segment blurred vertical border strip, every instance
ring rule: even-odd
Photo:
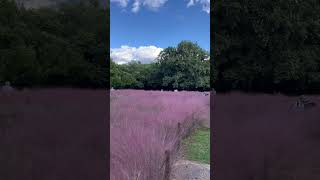
[[[108,64],[107,73],[107,83],[108,81],[107,90],[107,106],[109,107],[106,107],[107,119],[105,120],[106,134],[106,176],[108,180],[110,177],[110,121],[111,123],[110,118],[110,64],[111,60],[110,55],[110,0],[105,0],[106,2],[106,10],[107,22],[101,22],[103,23],[107,23],[106,36],[104,36],[108,38],[106,39],[107,57],[107,61],[106,63]]]
[[[210,167],[211,165],[210,172],[210,179],[216,179],[212,176],[214,176],[214,171],[216,164],[215,165],[215,160],[216,156],[214,152],[215,152],[216,147],[215,146],[215,138],[214,134],[216,130],[214,124],[213,114],[214,112],[214,95],[215,93],[213,92],[214,86],[214,78],[213,80],[214,74],[214,47],[215,49],[214,42],[214,32],[216,31],[214,25],[214,14],[212,13],[214,10],[214,5],[216,2],[216,0],[210,0],[210,130],[211,128],[210,135],[210,153],[211,151],[210,158]]]

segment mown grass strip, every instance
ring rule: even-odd
[[[199,128],[192,132],[190,136],[184,140],[183,139],[183,144],[184,148],[185,158],[189,160],[210,164],[210,129],[208,128]]]

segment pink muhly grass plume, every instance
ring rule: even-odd
[[[164,178],[165,166],[164,167],[165,155],[165,151],[169,151],[171,156],[171,164],[177,156],[177,144],[181,137],[186,135],[198,119],[199,112],[205,109],[209,109],[208,104],[209,100],[208,96],[204,97],[198,92],[181,92],[177,93],[171,92],[132,90],[116,90],[110,95],[115,97],[111,103],[111,178],[113,180],[127,180],[131,179],[138,180],[159,180]],[[181,128],[180,135],[177,134],[178,130],[178,123],[181,123]]]

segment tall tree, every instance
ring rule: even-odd
[[[157,71],[156,78],[159,79],[160,86],[166,89],[209,89],[209,81],[210,67],[208,59],[209,55],[206,51],[201,48],[196,44],[188,41],[181,41],[177,47],[168,47],[162,51],[157,59]]]

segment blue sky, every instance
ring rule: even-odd
[[[210,0],[111,0],[110,16],[111,56],[117,63],[125,63],[131,60],[139,60],[144,63],[148,63],[153,60],[160,52],[164,48],[171,46],[175,46],[183,40],[189,40],[197,43],[208,52],[210,48],[210,23],[209,4]]]

